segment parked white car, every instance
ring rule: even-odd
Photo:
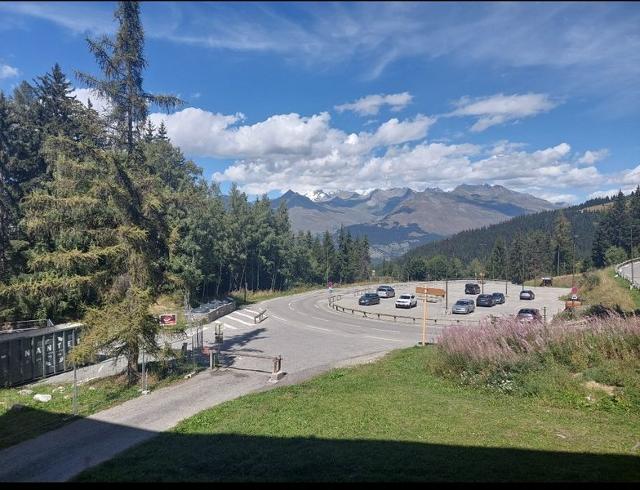
[[[417,306],[417,300],[414,294],[401,294],[398,298],[395,303],[395,308],[411,308]]]

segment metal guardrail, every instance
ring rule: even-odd
[[[353,315],[357,313],[362,315],[365,318],[375,318],[380,319],[383,317],[393,318],[394,322],[396,322],[401,319],[411,320],[411,323],[421,322],[423,321],[421,317],[416,317],[383,313],[371,312],[341,306],[334,303],[330,306],[337,311],[345,312],[349,311]],[[450,318],[443,319],[435,318],[429,318],[427,322],[428,324],[437,325],[451,325],[455,324],[460,325],[477,325],[480,320],[466,320]]]

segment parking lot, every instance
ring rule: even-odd
[[[373,313],[398,315],[422,318],[423,314],[423,301],[419,300],[416,308],[407,309],[395,307],[395,301],[401,294],[408,293],[415,294],[416,286],[426,286],[448,290],[448,299],[431,297],[428,306],[428,318],[433,319],[441,319],[480,320],[489,315],[499,316],[514,315],[522,308],[538,308],[543,315],[545,307],[548,320],[564,309],[564,302],[558,298],[571,292],[566,288],[544,287],[525,287],[535,293],[535,300],[520,300],[519,296],[522,286],[501,281],[486,281],[484,285],[484,294],[490,294],[497,291],[506,295],[506,303],[488,307],[476,306],[475,311],[469,314],[451,314],[451,308],[458,299],[476,299],[478,295],[468,295],[464,293],[465,284],[472,281],[432,281],[430,282],[419,282],[387,284],[395,288],[395,298],[380,298],[380,304],[364,306],[358,304],[358,299],[365,291],[359,289],[357,293],[343,294],[341,299],[335,303],[340,306]],[[375,292],[379,284],[374,284],[366,291]]]

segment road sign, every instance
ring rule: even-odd
[[[161,326],[169,326],[176,325],[177,323],[177,316],[174,312],[170,314],[164,314],[159,316],[159,322]]]
[[[571,288],[571,292],[572,294],[576,294],[577,292],[577,286],[576,288],[575,286]]]
[[[426,287],[417,286],[416,289],[416,294],[425,295],[438,296],[443,297],[445,296],[445,292],[443,289]]]

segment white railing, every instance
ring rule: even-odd
[[[640,262],[640,258],[634,258],[623,262],[615,266],[615,270],[618,275],[626,279],[631,283],[631,287],[635,288],[640,289],[640,274],[635,274],[633,270],[634,268],[634,264]],[[632,272],[628,275],[623,272],[623,268],[628,265],[632,265],[630,268]]]

